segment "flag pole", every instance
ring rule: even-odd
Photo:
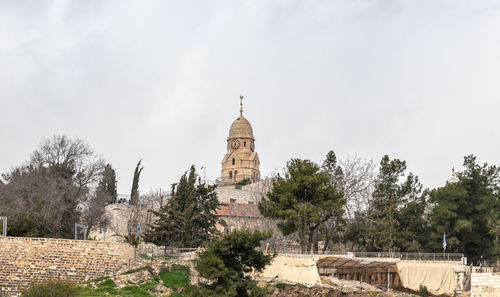
[[[444,231],[443,236],[443,256],[445,259],[446,244],[446,235]]]

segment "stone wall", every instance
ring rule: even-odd
[[[252,191],[240,189],[237,189],[233,187],[219,187],[214,191],[216,191],[219,201],[223,203],[250,203],[257,204],[260,200],[261,196],[260,193]]]
[[[22,288],[29,286],[33,282],[37,282],[50,279],[70,279],[79,282],[106,276],[127,265],[134,259],[134,248],[126,243],[59,239],[6,237],[0,237],[0,296],[17,296]]]
[[[496,297],[500,296],[500,274],[491,273],[471,273],[471,297]]]

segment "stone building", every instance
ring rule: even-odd
[[[227,151],[221,163],[221,177],[215,182],[219,185],[215,190],[222,205],[216,212],[227,224],[224,228],[221,224],[220,230],[226,233],[238,229],[255,229],[266,230],[275,226],[263,217],[258,208],[258,204],[264,195],[271,189],[272,179],[261,180],[260,171],[260,161],[255,148],[255,138],[253,134],[253,129],[250,123],[243,115],[242,101],[240,101],[240,115],[230,126],[227,142]],[[90,237],[99,240],[123,241],[124,236],[128,234],[131,228],[135,230],[137,222],[141,221],[143,226],[147,226],[155,219],[153,213],[161,207],[159,201],[151,201],[147,205],[143,204],[140,213],[135,206],[123,204],[115,204],[106,206],[106,216],[108,220],[106,227],[90,232]],[[133,226],[129,223],[133,221]],[[244,98],[241,95],[240,100]]]
[[[221,176],[219,181],[221,185],[233,185],[241,182],[247,180],[251,182],[255,182],[260,180],[260,171],[259,169],[260,163],[258,155],[255,151],[255,140],[252,127],[250,123],[243,115],[243,110],[241,101],[244,97],[240,95],[240,114],[238,118],[234,120],[230,128],[227,140],[227,151],[222,161],[222,165]]]

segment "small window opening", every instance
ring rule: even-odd
[[[232,165],[235,165],[235,159],[233,157],[232,161]]]
[[[246,141],[244,141],[244,147],[246,147]]]
[[[230,203],[236,203],[236,199],[230,199]]]

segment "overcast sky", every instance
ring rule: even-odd
[[[82,138],[117,170],[119,193],[129,194],[135,164],[142,158],[144,167],[140,187],[141,193],[157,187],[168,189],[190,165],[205,166],[207,178],[212,179],[220,175],[220,163],[225,153],[229,126],[239,113],[239,95],[244,94],[244,114],[253,126],[263,176],[283,167],[290,158],[297,157],[320,161],[332,148],[341,159],[355,154],[378,162],[384,154],[406,160],[410,171],[418,175],[426,187],[441,186],[449,177],[452,166],[460,170],[464,155],[474,153],[481,162],[500,165],[500,1],[437,1],[370,0],[320,1],[205,1],[23,1],[0,1],[0,173],[28,159],[43,137],[59,134]]]

